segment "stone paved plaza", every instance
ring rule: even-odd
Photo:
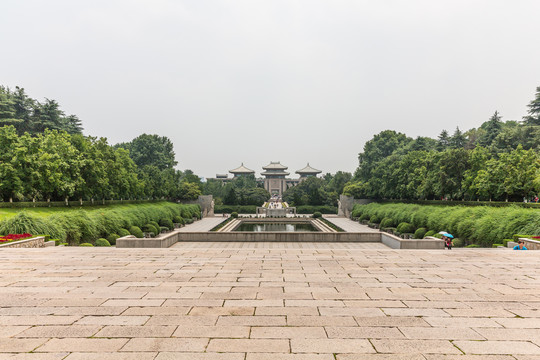
[[[183,243],[169,249],[59,248],[1,250],[0,307],[0,359],[31,359],[106,360],[111,359],[178,360],[352,360],[356,359],[463,360],[540,360],[540,253],[532,251],[457,249],[451,251],[393,250],[361,244],[293,244],[285,243],[263,244]]]

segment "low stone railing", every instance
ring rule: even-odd
[[[38,248],[45,247],[45,236],[38,236],[28,239],[20,240],[18,241],[1,244],[0,243],[0,248]]]

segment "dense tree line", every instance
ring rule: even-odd
[[[334,174],[327,173],[322,178],[314,177],[310,177],[300,183],[296,186],[290,188],[283,194],[283,199],[293,206],[302,206],[306,205],[313,206],[320,206],[324,205],[329,206],[336,206],[339,195],[343,192],[344,186],[351,180],[352,176],[350,173],[339,171]]]
[[[0,86],[0,126],[11,125],[15,127],[17,134],[22,135],[26,133],[34,135],[42,133],[46,130],[61,130],[71,134],[81,134],[83,128],[80,119],[75,115],[66,115],[58,103],[54,100],[47,99],[43,102],[28,97],[23,88],[16,87],[14,91],[4,86]]]
[[[359,154],[359,166],[352,181],[344,188],[344,193],[360,198],[399,199],[509,200],[522,201],[540,193],[540,86],[534,100],[530,102],[528,114],[520,121],[502,121],[500,114],[496,112],[478,128],[463,133],[458,127],[451,136],[445,129],[436,140],[427,137],[409,138],[404,134],[389,130],[381,132],[365,144],[363,153]]]
[[[220,180],[210,179],[203,185],[203,193],[207,195],[213,195],[216,205],[220,205],[224,204],[229,205],[251,205],[260,206],[270,198],[270,193],[264,189],[262,183],[258,183],[254,175],[250,174],[250,175],[235,177],[230,182],[226,183]]]
[[[71,135],[63,131],[48,130],[33,136],[28,133],[19,136],[15,127],[11,125],[0,127],[0,198],[4,201],[49,201],[75,199],[81,200],[162,198],[195,199],[201,193],[199,187],[200,180],[189,171],[183,172],[174,169],[168,165],[163,167],[153,165],[139,166],[130,156],[130,151],[120,147],[114,147],[108,144],[105,138],[86,137],[79,134]],[[160,152],[155,149],[148,153],[161,156]],[[140,137],[131,142],[136,145]],[[152,136],[155,140],[160,137]],[[174,153],[168,154],[174,157]]]

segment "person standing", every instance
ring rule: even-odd
[[[512,249],[515,250],[528,250],[524,245],[524,241],[522,240],[518,240],[518,245],[517,245]]]

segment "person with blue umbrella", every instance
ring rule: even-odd
[[[442,236],[442,239],[445,243],[445,248],[448,248],[450,251],[453,245],[452,240],[454,237],[453,235],[447,232],[441,232]]]

